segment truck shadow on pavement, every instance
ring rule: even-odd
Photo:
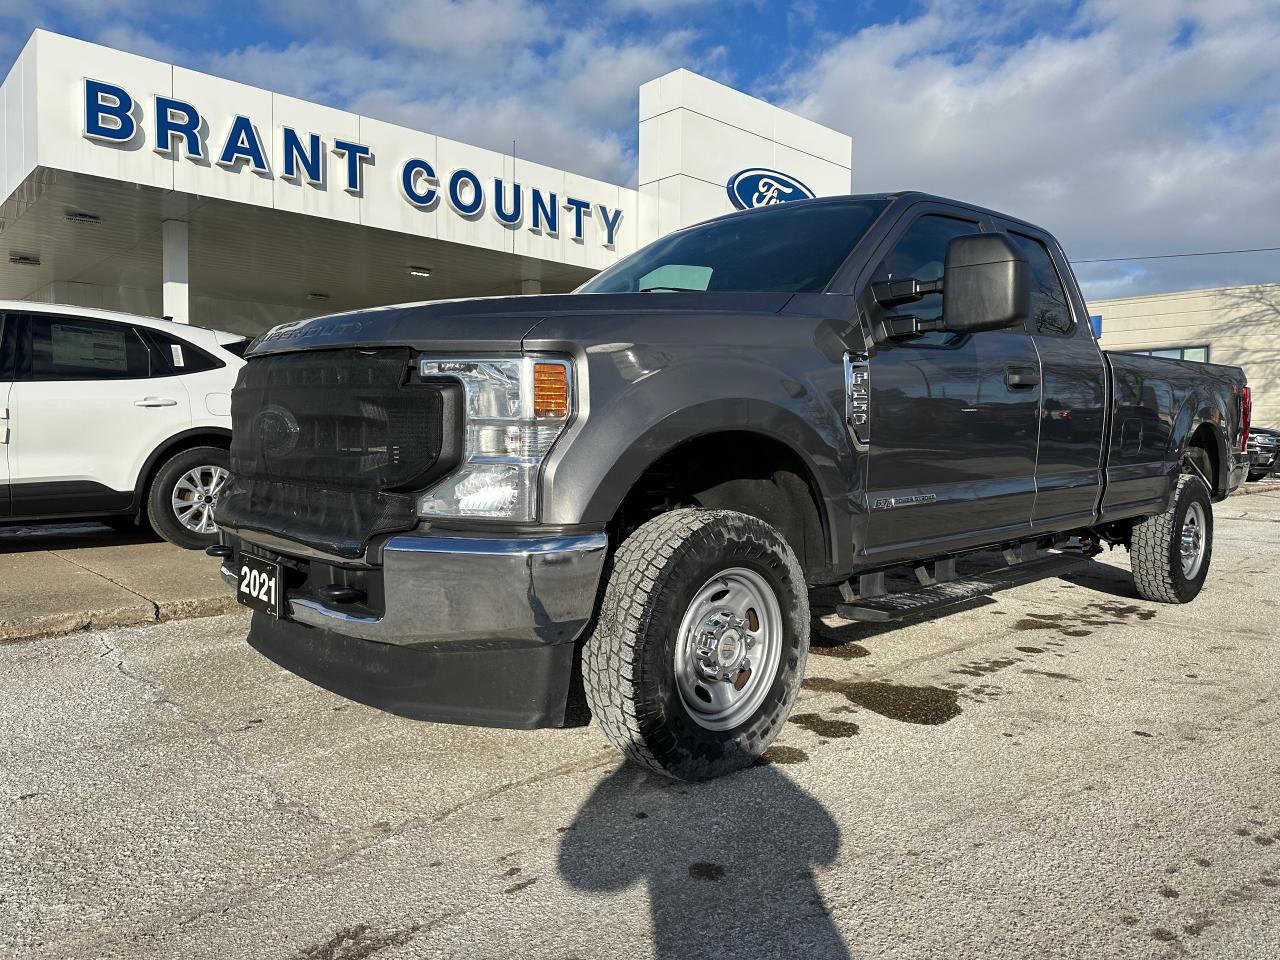
[[[842,960],[851,956],[818,889],[813,868],[834,863],[841,835],[834,819],[821,804],[768,762],[736,775],[701,784],[672,783],[624,764],[599,784],[563,833],[557,860],[560,875],[571,888],[598,893],[617,893],[642,883],[647,887],[651,913],[654,956],[662,960],[690,958],[798,958]]]

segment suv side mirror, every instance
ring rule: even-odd
[[[946,330],[956,332],[973,332],[1005,328],[1022,323],[1030,314],[1030,269],[1027,261],[1005,234],[988,233],[965,235],[953,238],[948,245],[944,271],[942,319]]]

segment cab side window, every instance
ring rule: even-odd
[[[1075,324],[1061,280],[1045,245],[1040,241],[1025,235],[1010,232],[1008,236],[1028,261],[1031,275],[1031,309],[1029,325],[1033,333],[1041,335],[1070,336],[1075,332]]]
[[[943,279],[947,246],[953,238],[980,232],[979,223],[939,214],[928,214],[917,219],[898,240],[893,248],[876,269],[872,282],[913,278],[924,282]],[[943,300],[942,294],[931,294],[916,302],[896,309],[889,314],[913,315],[924,320],[938,319],[942,314]],[[958,339],[955,334],[940,331],[927,333],[907,342],[913,346],[945,346]]]
[[[31,314],[28,318],[30,347],[24,378],[34,380],[76,381],[97,380],[142,379],[150,375],[151,367],[148,347],[135,328],[129,325],[95,320]]]

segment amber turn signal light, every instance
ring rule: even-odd
[[[569,411],[569,395],[568,370],[566,365],[555,363],[535,363],[533,381],[534,391],[534,414],[536,418],[566,418]]]

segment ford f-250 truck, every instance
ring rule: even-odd
[[[601,273],[572,294],[415,304],[329,316],[277,327],[253,345],[232,397],[231,477],[216,506],[223,575],[254,610],[248,642],[275,662],[338,693],[412,718],[524,728],[561,725],[576,682],[608,739],[631,759],[674,778],[705,779],[751,764],[777,735],[800,689],[809,641],[808,586],[840,584],[846,617],[883,620],[991,591],[991,578],[957,579],[956,557],[992,546],[1034,570],[1038,550],[1066,545],[1091,555],[1107,544],[1129,548],[1137,591],[1150,600],[1185,603],[1198,594],[1211,564],[1212,506],[1242,482],[1249,410],[1243,373],[1232,367],[1101,353],[1066,258],[1048,232],[1008,216],[932,196],[906,193],[807,200],[734,214],[670,234]],[[916,573],[916,591],[892,593],[897,569]]]

